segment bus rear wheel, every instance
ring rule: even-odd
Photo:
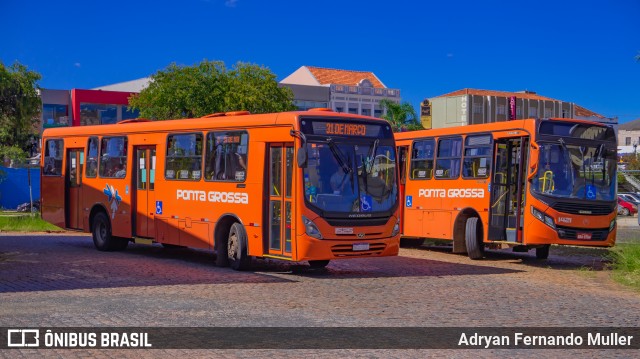
[[[330,262],[330,260],[310,260],[309,263],[310,268],[313,269],[321,269],[326,267]]]
[[[465,238],[465,242],[468,256],[472,259],[479,259],[483,258],[484,254],[484,245],[482,242],[483,237],[482,228],[478,221],[478,217],[472,217],[467,219],[466,223]]]
[[[235,270],[245,270],[249,268],[251,264],[251,259],[248,255],[247,242],[247,236],[243,226],[239,222],[234,222],[230,229],[227,245],[227,253],[230,267]]]
[[[103,212],[98,212],[94,217],[93,222],[92,235],[94,244],[97,249],[101,251],[115,251],[124,250],[128,244],[128,240],[121,238],[114,237],[112,234],[111,225],[108,216]]]
[[[536,258],[542,260],[547,259],[549,255],[550,245],[548,244],[541,247],[536,248]]]

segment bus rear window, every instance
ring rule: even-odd
[[[43,175],[48,176],[60,176],[62,172],[62,158],[63,140],[46,140],[45,150]]]
[[[101,155],[99,167],[99,176],[105,178],[123,178],[126,176],[127,162],[127,138],[123,136],[121,137],[108,137],[102,138],[100,151]]]

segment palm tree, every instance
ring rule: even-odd
[[[408,131],[423,129],[413,107],[410,103],[406,102],[399,104],[389,99],[382,99],[380,102],[380,106],[384,109],[386,109],[386,113],[381,117],[387,120],[391,125],[394,132]]]

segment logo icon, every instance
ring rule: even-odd
[[[159,215],[163,214],[163,202],[161,201],[156,201],[156,214],[160,214]]]
[[[114,219],[115,217],[116,212],[120,204],[122,199],[119,194],[117,190],[115,190],[113,186],[111,186],[107,183],[105,188],[103,191],[105,195],[107,195],[111,210],[111,218]]]
[[[8,347],[39,347],[39,329],[9,329],[7,333]]]

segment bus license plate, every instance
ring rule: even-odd
[[[592,237],[591,233],[583,233],[579,232],[578,234],[577,232],[577,239],[580,240],[591,240],[592,238]]]
[[[353,246],[353,251],[365,251],[369,250],[369,243],[354,243]]]

